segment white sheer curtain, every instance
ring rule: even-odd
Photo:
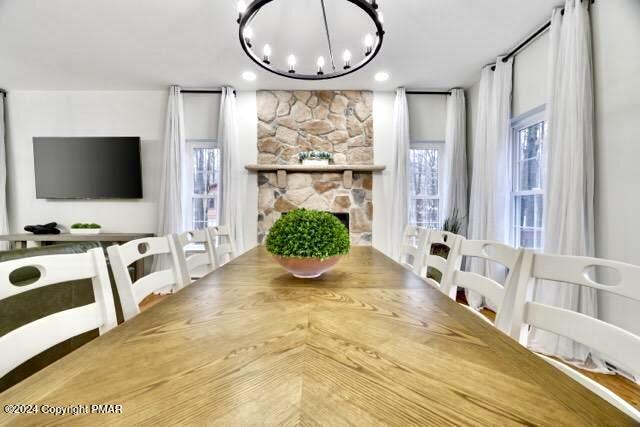
[[[239,149],[238,116],[236,100],[233,87],[223,87],[221,98],[218,135],[218,142],[222,156],[222,183],[220,224],[228,226],[231,236],[234,240],[238,254],[243,253],[245,239],[242,218],[248,213],[242,203],[244,194],[247,190],[242,186],[241,173],[244,166],[240,163]]]
[[[509,131],[510,127],[513,59],[503,62],[502,58],[498,58],[493,73],[490,67],[485,67],[482,71],[479,94],[479,102],[476,122],[469,220],[469,238],[476,240],[490,240],[507,243],[510,241],[510,212],[511,170],[509,158]],[[472,259],[470,263],[471,270],[478,272],[500,282],[504,281],[504,269],[499,265]],[[471,307],[478,308],[484,305],[493,306],[476,293],[467,291],[466,296]]]
[[[389,254],[393,259],[398,259],[400,251],[404,229],[408,221],[409,153],[410,145],[409,117],[406,93],[404,88],[397,88],[394,106],[393,127],[393,140],[394,158],[389,173],[392,178],[392,214],[388,229],[389,235],[388,240],[390,249]]]
[[[186,196],[184,191],[185,173],[185,136],[183,102],[180,86],[170,86],[167,107],[163,155],[162,174],[158,209],[159,213],[157,235],[162,236],[173,233],[179,233],[185,231],[184,205]],[[170,258],[165,256],[155,257],[153,268],[155,271],[169,268]]]
[[[466,234],[466,224],[468,220],[468,187],[466,141],[466,105],[464,89],[453,89],[447,101],[447,111],[445,145],[445,160],[443,188],[443,221],[455,214],[462,222],[461,234]]]
[[[594,256],[594,109],[591,35],[588,2],[567,0],[563,17],[559,8],[553,11],[551,24],[549,62],[549,88],[547,106],[548,124],[547,139],[544,144],[546,172],[544,199],[544,249],[545,253]],[[595,290],[573,285],[542,282],[535,285],[534,300],[544,303],[583,313],[597,318],[597,294]],[[529,346],[536,351],[584,364],[588,367],[598,368],[601,362],[585,347],[571,340],[534,328],[529,337]]]
[[[6,95],[4,92],[0,92],[0,234],[8,234],[9,229],[8,224],[7,196],[6,189],[7,168],[6,161],[6,143],[5,109]],[[0,242],[0,250],[7,250],[9,247],[8,242]]]

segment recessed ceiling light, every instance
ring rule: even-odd
[[[385,72],[379,72],[375,74],[375,77],[374,77],[376,81],[381,82],[387,81],[389,78],[389,74]]]
[[[256,80],[256,74],[250,71],[246,71],[242,73],[242,78],[247,81],[252,81]]]

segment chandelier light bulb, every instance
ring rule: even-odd
[[[239,0],[237,3],[238,18],[237,21],[239,23],[242,17],[242,16],[246,11],[247,7],[245,1],[241,0]]]
[[[252,42],[253,35],[253,31],[251,27],[246,27],[243,31],[243,36],[245,40],[245,41],[249,47],[252,47],[251,40]]]
[[[350,63],[351,59],[351,53],[349,50],[345,50],[343,53],[342,57],[344,62],[344,69],[348,69],[351,67]]]
[[[318,69],[317,74],[319,75],[324,75],[323,68],[325,65],[325,60],[323,56],[319,56],[317,60],[317,65]]]
[[[287,60],[289,67],[289,73],[295,73],[296,59],[296,57],[292,54],[288,56],[288,60]]]
[[[270,64],[270,59],[272,52],[272,50],[269,44],[265,44],[263,48],[263,62],[267,64]]]
[[[378,15],[378,20],[381,24],[384,23],[384,18],[382,13],[380,12],[378,12],[377,17]]]
[[[373,38],[371,34],[366,34],[364,38],[365,54],[366,55],[372,54],[371,53],[373,49]]]

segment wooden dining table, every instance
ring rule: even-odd
[[[439,425],[505,426],[512,425],[584,426],[589,425],[635,425],[630,418],[550,365],[377,250],[369,247],[355,247],[333,270],[316,279],[295,279],[274,262],[264,248],[258,246],[124,323],[0,395],[2,405],[40,405],[36,414],[0,414],[0,425],[39,425],[58,424],[99,425]],[[43,413],[46,409],[81,413],[75,415]]]

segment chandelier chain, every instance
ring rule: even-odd
[[[321,3],[324,22],[325,32],[327,40],[331,65],[333,70],[335,71],[336,69],[333,51],[332,46],[328,24],[325,5],[324,0],[320,0]]]

